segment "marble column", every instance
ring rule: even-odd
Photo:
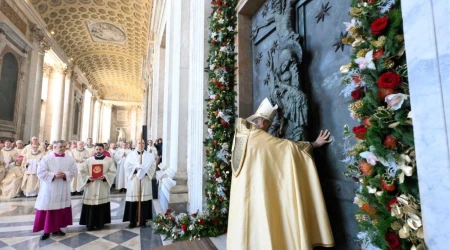
[[[99,100],[96,100],[94,106],[93,118],[92,135],[92,139],[94,143],[99,143],[99,132],[100,126],[101,104]]]
[[[132,106],[131,110],[131,114],[130,123],[131,124],[130,129],[130,136],[131,137],[128,139],[132,141],[134,146],[136,146],[136,140],[138,135],[136,133],[136,127],[138,123],[137,118],[137,108],[136,106]]]
[[[90,123],[92,96],[91,92],[86,88],[86,85],[83,85],[83,90],[84,88],[83,95],[83,107],[81,123],[81,131],[80,140],[85,141],[86,141],[89,136],[90,131]]]
[[[204,121],[206,117],[204,100],[207,87],[208,75],[203,71],[207,57],[208,45],[207,43],[209,31],[207,27],[208,19],[207,19],[211,12],[211,1],[207,0],[202,3],[201,1],[192,1],[190,8],[191,15],[190,30],[190,45],[189,78],[189,100],[188,123],[188,141],[187,166],[189,199],[189,206],[188,210],[191,214],[197,211],[202,211],[203,207],[203,167],[205,164],[205,159],[203,141],[205,133],[205,128]]]
[[[70,103],[72,87],[72,81],[71,83],[72,77],[72,70],[68,69],[65,77],[64,104],[62,122],[62,133],[61,138],[66,141],[69,139],[68,136],[70,113]]]
[[[101,136],[101,141],[104,142],[110,142],[111,140],[110,136],[111,132],[111,121],[112,105],[110,104],[103,104],[102,119],[102,121],[105,121],[102,123]]]
[[[54,76],[51,81],[51,93],[52,93],[50,97],[53,101],[52,108],[52,113],[51,128],[50,139],[51,141],[56,140],[60,140],[62,133],[62,121],[64,100],[65,82],[65,77],[67,70],[64,65],[56,65],[53,72]]]
[[[93,132],[94,116],[95,110],[94,112],[95,103],[97,99],[94,95],[91,97],[90,110],[90,115],[88,119],[89,119],[89,126],[88,133],[88,137],[92,138],[93,136]]]
[[[187,134],[187,126],[189,102],[188,99],[188,86],[184,85],[180,86],[182,82],[189,78],[189,37],[190,12],[182,11],[190,8],[190,0],[180,2],[176,1],[172,1],[171,13],[168,20],[168,34],[167,38],[170,43],[168,51],[168,60],[166,60],[166,70],[169,69],[170,75],[167,82],[170,87],[170,99],[166,100],[171,104],[164,107],[164,114],[170,116],[169,126],[163,128],[168,130],[166,136],[168,140],[163,140],[163,159],[162,170],[157,174],[157,178],[162,182],[161,188],[162,198],[160,202],[163,209],[170,208],[178,212],[182,212],[187,210],[188,193],[187,182]]]
[[[39,141],[42,142],[44,141],[46,116],[48,103],[49,80],[53,69],[51,66],[47,65],[44,64],[43,69],[42,88],[41,95],[39,98],[40,101],[38,105],[40,113],[39,130]],[[34,109],[36,108],[35,106]]]
[[[31,53],[30,62],[29,85],[34,90],[29,93],[28,103],[32,104],[31,105],[32,113],[30,117],[31,119],[30,125],[29,136],[24,139],[39,135],[40,122],[41,110],[42,84],[43,84],[44,58],[46,52],[49,48],[48,44],[42,39],[35,39],[34,44],[36,46]]]
[[[68,118],[69,116],[68,123],[68,127],[67,136],[68,140],[72,140],[73,131],[74,123],[75,102],[75,85],[77,77],[77,74],[74,72],[72,72],[71,83],[70,87],[71,87],[69,98],[69,113]]]
[[[415,1],[402,0],[403,25],[406,48],[410,94],[413,118],[416,156],[425,240],[428,249],[444,250],[450,248],[450,114],[450,27],[448,23],[450,12],[448,1],[431,0]]]

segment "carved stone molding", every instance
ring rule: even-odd
[[[22,19],[16,11],[11,7],[7,1],[1,1],[0,4],[0,10],[22,33],[24,35],[26,35],[27,29],[27,25],[25,21],[23,20]]]

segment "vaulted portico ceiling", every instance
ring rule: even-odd
[[[54,34],[53,36],[63,50],[84,73],[89,81],[102,99],[126,101],[141,101],[144,88],[142,78],[142,59],[147,53],[147,43],[152,0],[29,0],[47,24],[47,29]]]

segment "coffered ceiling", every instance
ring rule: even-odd
[[[46,23],[48,29],[63,50],[84,73],[89,81],[102,99],[126,101],[141,101],[143,91],[142,73],[141,69],[143,58],[147,53],[147,43],[152,0],[30,0],[33,5]]]

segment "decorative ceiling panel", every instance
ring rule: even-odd
[[[102,99],[129,101],[141,101],[142,97],[143,83],[141,77],[142,57],[146,55],[148,34],[152,0],[31,0],[32,4],[46,23],[48,30],[54,32],[54,38],[63,50],[84,73],[89,81]]]

